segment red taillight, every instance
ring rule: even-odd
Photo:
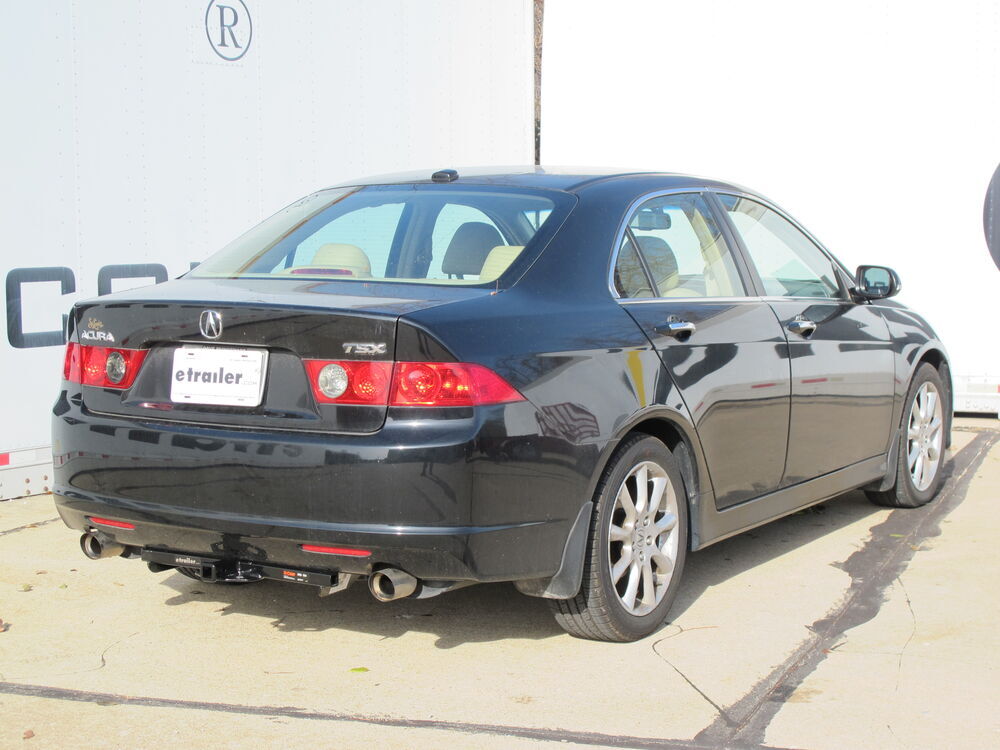
[[[524,400],[523,396],[502,378],[491,370],[480,365],[463,363],[401,362],[395,365],[390,404],[396,406],[471,406],[504,403]]]
[[[525,398],[501,377],[486,367],[464,363],[414,362],[377,362],[304,360],[311,388],[318,403],[393,406],[423,406],[428,407],[485,405],[521,401]]]
[[[139,350],[90,346],[84,346],[71,341],[67,346],[64,364],[64,377],[67,381],[106,388],[127,389],[132,385],[148,350]],[[108,359],[113,356],[119,358],[117,367],[108,368]],[[116,374],[120,376],[117,382],[111,378]]]
[[[135,530],[135,525],[127,522],[97,517],[88,517],[88,520],[94,524],[128,530]]]
[[[81,365],[81,346],[73,341],[67,344],[64,362],[64,379],[68,381],[78,383],[82,382]]]
[[[319,403],[351,404],[360,405],[386,405],[392,373],[392,363],[387,362],[304,360],[313,394]],[[333,391],[324,391],[319,377],[327,366],[340,367],[346,376],[345,389],[340,395],[333,395]]]
[[[300,546],[303,551],[315,553],[347,556],[360,557],[367,557],[371,555],[371,551],[359,549],[304,544]]]

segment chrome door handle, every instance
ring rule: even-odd
[[[666,323],[656,327],[658,332],[668,336],[682,340],[686,339],[697,330],[695,324],[688,321],[675,320],[671,320]]]
[[[796,318],[788,323],[786,327],[790,332],[806,337],[812,334],[817,329],[817,324],[805,318]]]

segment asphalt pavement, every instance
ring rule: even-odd
[[[605,747],[622,748],[980,748],[1000,746],[1000,632],[995,625],[1000,616],[1000,428],[996,419],[957,420],[946,484],[935,503],[918,510],[875,508],[857,491],[692,554],[669,625],[634,644],[605,644],[572,639],[556,626],[544,602],[522,596],[507,584],[475,586],[428,600],[376,603],[362,585],[322,599],[312,587],[266,581],[248,586],[210,586],[173,573],[151,574],[139,560],[87,560],[45,495],[0,504],[0,748],[286,747],[481,748]]]

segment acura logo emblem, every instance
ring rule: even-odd
[[[223,330],[222,317],[219,312],[212,310],[204,310],[201,314],[199,324],[201,333],[205,338],[212,339],[218,339],[221,335]]]

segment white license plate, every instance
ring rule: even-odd
[[[266,370],[267,351],[262,349],[238,349],[222,347],[181,347],[174,351],[171,375],[171,402],[180,403],[255,407],[261,403]]]

